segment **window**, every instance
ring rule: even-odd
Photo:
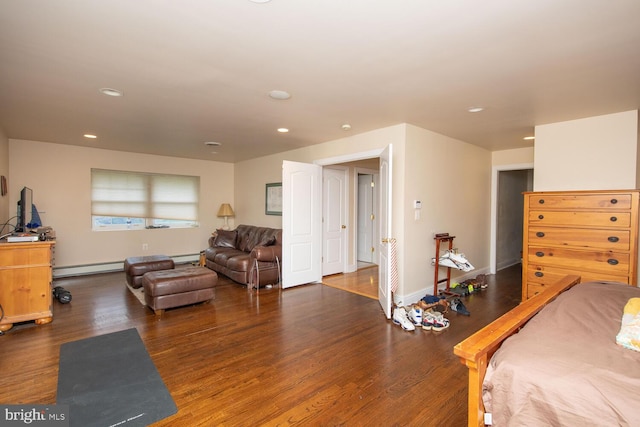
[[[189,176],[92,169],[92,230],[116,230],[154,228],[181,228],[198,226],[198,213],[199,177]]]

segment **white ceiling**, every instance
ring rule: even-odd
[[[44,141],[135,152],[233,162],[302,147],[405,122],[493,150],[532,146],[522,137],[533,134],[536,125],[631,110],[640,109],[640,0],[274,0],[260,5],[247,0],[0,0],[0,127],[9,138]],[[292,99],[277,102],[267,95],[273,89],[289,91]],[[98,93],[104,87],[120,89],[125,95],[118,99]],[[486,108],[481,114],[466,112],[472,105]],[[206,140],[224,144],[216,149],[203,145]],[[98,140],[85,140],[84,133],[98,134]],[[289,134],[278,134],[278,127],[291,128]],[[340,128],[345,122],[353,127],[348,133]]]

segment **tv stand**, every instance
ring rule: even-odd
[[[21,242],[11,243],[3,241],[0,245],[0,304],[4,312],[4,316],[0,322],[0,331],[4,332],[12,328],[14,323],[34,320],[38,325],[50,323],[53,319],[52,312],[52,265],[54,241]]]

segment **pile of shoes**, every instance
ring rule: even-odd
[[[479,291],[486,289],[488,286],[487,279],[485,274],[480,274],[474,279],[467,279],[460,283],[455,282],[451,283],[450,287],[450,291],[461,296],[466,296]]]
[[[487,278],[486,274],[480,274],[474,279],[468,279],[460,283],[451,282],[450,289],[454,296],[448,298],[443,295],[427,295],[422,298],[415,304],[404,307],[394,307],[392,318],[393,322],[408,331],[413,331],[417,328],[421,328],[424,330],[441,331],[449,327],[450,323],[448,319],[443,316],[450,310],[465,316],[470,316],[470,313],[460,298],[485,289],[488,287]]]
[[[393,322],[401,326],[404,330],[413,331],[418,327],[424,330],[441,331],[449,327],[450,321],[444,317],[442,312],[434,309],[438,307],[442,308],[442,304],[437,304],[430,308],[424,309],[418,304],[407,307],[396,307],[393,312]]]

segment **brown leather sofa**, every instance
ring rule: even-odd
[[[282,257],[282,230],[248,225],[240,225],[234,230],[217,230],[209,239],[209,247],[204,251],[206,267],[226,276],[239,283],[247,285],[248,289],[278,284],[280,280],[281,272],[280,265]]]

